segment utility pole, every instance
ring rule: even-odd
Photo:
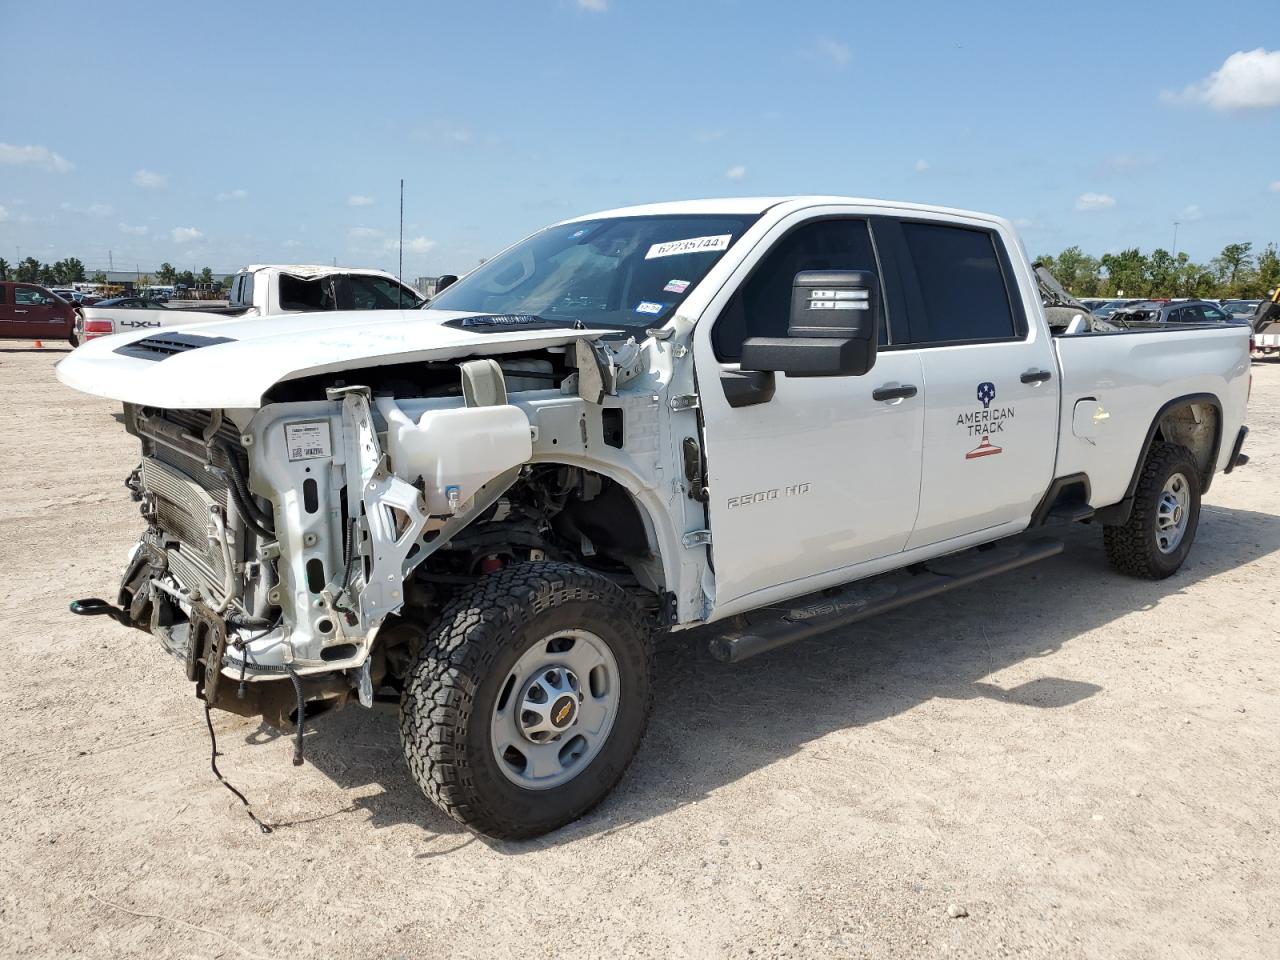
[[[400,207],[399,240],[398,249],[399,253],[398,284],[398,307],[403,308],[403,303],[402,299],[403,293],[403,243],[404,221],[404,181],[402,177],[400,180]]]
[[[1180,225],[1180,221],[1174,221],[1173,224],[1174,228],[1173,247],[1173,256],[1176,260],[1178,245],[1178,229]]]

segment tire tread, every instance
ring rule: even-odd
[[[506,815],[474,786],[466,749],[466,739],[476,693],[510,634],[528,615],[574,599],[600,600],[617,607],[618,614],[638,625],[643,622],[637,607],[624,590],[601,574],[573,564],[547,561],[514,565],[485,577],[453,599],[439,614],[411,666],[402,697],[400,724],[402,746],[411,774],[428,798],[449,817],[464,825],[498,839],[519,839],[545,832],[545,828]],[[562,819],[566,823],[585,814],[609,792],[625,770],[624,764],[614,781],[591,802]],[[652,675],[653,644],[643,628],[646,670]],[[648,684],[648,700],[642,711],[646,725],[652,702],[652,684]]]
[[[1177,571],[1181,561],[1171,569],[1161,559],[1152,534],[1154,519],[1165,478],[1178,466],[1196,487],[1198,499],[1199,469],[1191,451],[1183,445],[1163,442],[1153,444],[1144,463],[1135,492],[1132,511],[1125,524],[1104,526],[1104,545],[1109,563],[1116,570],[1127,575],[1152,580],[1164,579]],[[1188,548],[1196,532],[1193,528],[1188,531]]]

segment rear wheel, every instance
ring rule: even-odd
[[[1178,571],[1189,552],[1197,532],[1201,501],[1199,468],[1190,450],[1180,445],[1168,443],[1156,443],[1152,447],[1142,470],[1129,519],[1124,524],[1104,527],[1104,542],[1109,562],[1120,572],[1148,579],[1163,579]]]
[[[649,637],[637,609],[623,590],[599,574],[571,564],[544,562],[516,565],[484,578],[445,608],[410,669],[402,701],[400,738],[411,773],[425,794],[450,817],[489,836],[511,839],[535,836],[569,823],[595,806],[618,782],[642,738],[651,702]]]

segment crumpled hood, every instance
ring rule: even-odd
[[[112,399],[169,409],[258,408],[265,392],[279,382],[327,372],[405,362],[440,360],[477,354],[494,355],[599,338],[610,330],[526,329],[460,328],[441,325],[449,321],[478,316],[473,312],[407,310],[403,311],[345,311],[284,315],[196,323],[101,337],[81,345],[55,367],[61,383],[83,392]],[[132,344],[152,339],[173,341],[177,347],[170,352],[152,351]]]

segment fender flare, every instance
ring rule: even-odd
[[[1214,408],[1217,420],[1208,467],[1201,475],[1201,493],[1208,492],[1220,451],[1224,424],[1221,401],[1216,394],[1204,392],[1175,397],[1163,404],[1154,415],[1143,442],[1124,496],[1119,502],[1097,510],[1097,518],[1106,525],[1121,524],[1127,521],[1145,461],[1154,443],[1161,422],[1170,411],[1178,407],[1190,404],[1208,404]]]

